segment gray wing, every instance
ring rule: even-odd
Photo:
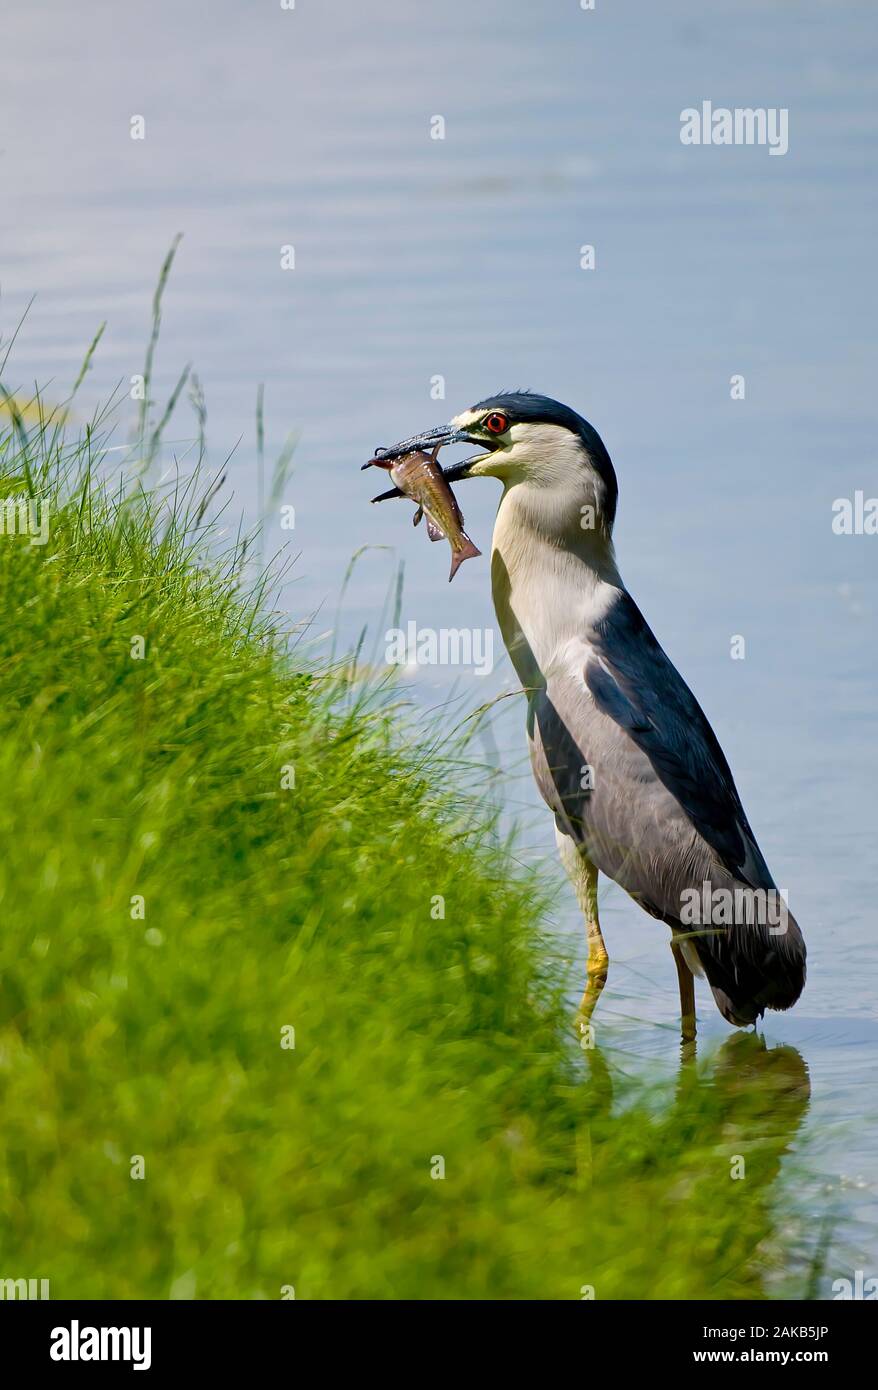
[[[741,886],[767,890],[775,887],[744,812],[727,761],[702,710],[627,594],[622,594],[608,613],[585,634],[583,670],[555,670],[531,698],[529,718],[535,776],[560,828],[579,842],[596,867],[614,879],[652,915],[679,928],[683,891],[707,883],[714,888]],[[692,940],[722,1014],[737,1026],[752,1022],[765,1008],[786,1009],[799,997],[805,978],[805,947],[797,924],[790,913],[785,935],[775,937],[765,924],[696,930]],[[584,790],[579,775],[588,763],[595,781]]]
[[[646,758],[658,779],[680,806],[691,824],[734,878],[753,887],[770,888],[775,886],[746,816],[726,758],[701,707],[657,641],[633,600],[626,592],[595,626],[590,643],[593,655],[586,662],[583,678],[597,708],[626,734]]]

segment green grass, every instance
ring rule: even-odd
[[[764,1297],[800,1236],[775,1214],[780,1162],[806,1106],[807,1083],[796,1055],[739,1035],[700,1069],[685,1067],[675,1088],[644,1095],[601,1050],[580,1051],[572,1034],[545,903],[562,888],[521,872],[497,839],[465,771],[423,731],[402,732],[392,696],[307,663],[241,584],[241,551],[211,560],[200,538],[195,495],[168,501],[138,489],[112,497],[95,481],[98,426],[77,440],[17,417],[0,432],[0,494],[52,494],[50,543],[0,536],[0,835],[0,1277],[49,1277],[54,1298],[276,1298],[291,1284],[298,1298],[578,1298],[584,1284],[604,1298]],[[733,1154],[746,1156],[746,1180],[729,1179]],[[280,1046],[285,1026],[295,1028],[295,1049]],[[431,1177],[435,1155],[444,1158],[445,1179]],[[145,1177],[132,1178],[133,1157],[143,1156]]]

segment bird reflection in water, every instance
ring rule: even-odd
[[[758,1298],[768,1296],[768,1278],[801,1265],[801,1286],[807,1283],[806,1231],[803,1225],[799,1250],[796,1223],[778,1209],[791,1187],[782,1178],[783,1160],[792,1152],[808,1109],[810,1097],[809,1071],[800,1053],[790,1045],[769,1047],[762,1036],[749,1032],[731,1036],[702,1063],[687,1048],[668,1099],[656,1104],[624,1176],[604,1167],[616,1147],[608,1142],[617,1118],[644,1080],[632,1080],[630,1055],[611,1054],[596,1045],[581,1051],[588,1078],[583,1090],[583,1123],[577,1139],[578,1180],[589,1198],[583,1209],[583,1260],[594,1264],[595,1297],[666,1298]],[[682,1229],[692,1234],[685,1268],[678,1257]],[[631,1233],[625,1262],[617,1258],[626,1223]],[[633,1202],[613,1201],[616,1189],[637,1195]]]

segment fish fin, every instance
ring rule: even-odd
[[[449,583],[453,579],[461,563],[466,559],[480,556],[482,553],[475,545],[470,538],[463,533],[463,539],[465,543],[460,549],[452,552],[451,568],[449,576]]]
[[[419,505],[413,517],[413,526],[418,526],[424,514],[423,507]]]
[[[426,524],[427,532],[431,541],[435,542],[444,538],[444,533],[428,514],[426,516]]]

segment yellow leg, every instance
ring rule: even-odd
[[[587,984],[577,1011],[577,1023],[580,1033],[584,1033],[589,1024],[599,997],[606,983],[608,972],[608,958],[598,929],[597,935],[604,953],[600,956],[591,954],[591,937],[590,941],[590,953],[587,966]]]
[[[679,942],[675,939],[670,943],[677,972],[680,997],[682,1042],[686,1043],[694,1041],[696,1036],[696,1024],[694,978],[684,957]]]
[[[588,946],[587,983],[577,1014],[577,1024],[581,1033],[585,1032],[589,1025],[598,999],[607,980],[609,959],[599,923],[597,891],[598,881],[598,870],[571,838],[556,829],[556,837],[562,862],[571,880],[585,919]]]

